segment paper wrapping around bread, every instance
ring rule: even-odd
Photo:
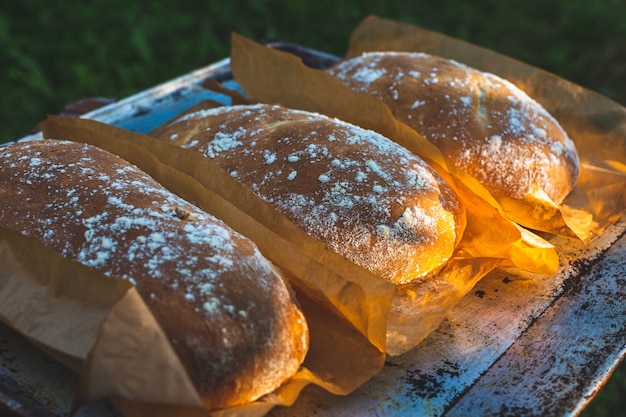
[[[237,35],[233,35],[232,68],[235,78],[250,96],[263,102],[280,103],[288,107],[318,112],[374,130],[395,141],[431,164],[457,193],[467,212],[467,227],[458,249],[467,257],[500,259],[502,265],[515,266],[528,271],[550,275],[556,271],[558,260],[553,246],[537,236],[532,234],[504,217],[495,199],[474,179],[462,172],[449,170],[439,150],[412,129],[394,119],[387,107],[375,97],[358,93],[342,85],[338,80],[326,73],[306,67],[295,56],[266,47]]]
[[[19,332],[72,369],[80,371],[84,364],[98,358],[89,357],[94,347],[111,345],[124,351],[126,355],[113,357],[109,365],[119,380],[125,382],[114,387],[95,375],[82,374],[79,385],[81,391],[77,398],[78,403],[91,397],[99,397],[105,389],[108,395],[117,396],[126,395],[143,402],[159,397],[161,404],[183,404],[189,407],[199,407],[202,403],[165,335],[136,291],[126,279],[105,276],[93,269],[67,259],[47,248],[38,240],[0,227],[0,258],[2,265],[0,272],[0,317],[3,322]],[[121,316],[132,318],[122,326],[113,326],[105,335],[100,331]],[[146,389],[144,377],[146,373],[158,383]],[[147,370],[143,375],[134,371],[143,368]],[[158,366],[154,366],[156,357]]]
[[[152,138],[108,125],[84,119],[59,117],[52,117],[42,124],[45,137],[56,137],[88,143],[105,149],[137,165],[167,188],[216,216],[244,235],[252,237],[261,251],[287,275],[295,288],[309,327],[310,347],[302,369],[290,380],[273,393],[249,405],[227,409],[223,414],[258,415],[277,404],[288,405],[294,402],[301,389],[310,384],[315,384],[334,394],[348,394],[383,368],[385,356],[385,323],[394,289],[390,284],[344,260],[301,233],[289,222],[233,180],[228,174],[217,167],[209,167],[191,152],[178,152],[177,148]],[[133,413],[143,409],[147,416],[155,411],[152,405],[138,405],[133,397],[116,403],[119,407]],[[107,367],[105,356],[99,363],[106,365],[99,370],[99,375],[116,376],[115,370]],[[152,398],[153,404],[159,404],[159,398]],[[98,373],[90,378],[98,380]]]

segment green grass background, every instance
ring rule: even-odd
[[[532,0],[520,1],[484,0],[453,0],[436,2],[431,0],[249,0],[152,0],[147,2],[123,0],[92,1],[0,0],[0,143],[26,135],[46,114],[59,112],[65,104],[86,97],[104,97],[120,99],[228,56],[230,32],[234,31],[257,40],[283,40],[341,55],[345,50],[350,33],[356,24],[368,14],[375,14],[415,24],[490,48],[554,73],[626,105],[626,0]],[[585,411],[584,416],[617,416],[626,414],[626,378],[624,368],[618,369],[607,385]]]

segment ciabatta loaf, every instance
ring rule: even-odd
[[[248,403],[274,390],[299,369],[308,348],[308,329],[304,318],[283,278],[249,240],[235,232],[220,221],[166,190],[145,173],[120,158],[93,146],[58,140],[42,140],[0,147],[0,226],[39,239],[48,247],[71,259],[110,275],[125,278],[133,283],[167,336],[207,407],[214,409]]]
[[[263,104],[224,107],[193,112],[159,129],[157,137],[186,148],[201,152],[243,183],[306,232],[348,259],[395,284],[403,284],[422,279],[433,273],[451,257],[465,227],[465,210],[453,191],[432,168],[419,158],[380,134],[319,114]]]
[[[579,159],[573,142],[557,121],[536,101],[511,83],[495,75],[476,70],[455,61],[423,53],[395,52],[370,52],[344,61],[329,69],[329,73],[354,90],[377,96],[387,105],[397,119],[412,127],[439,148],[450,165],[467,172],[483,184],[494,196],[520,200],[536,189],[541,189],[557,204],[561,203],[575,185],[579,172]]]

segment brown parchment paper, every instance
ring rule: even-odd
[[[355,389],[381,369],[385,358],[385,326],[394,287],[390,284],[340,257],[303,232],[210,161],[198,154],[152,138],[116,127],[85,119],[52,116],[42,124],[44,137],[79,141],[100,147],[118,155],[135,164],[172,191],[220,218],[236,230],[252,239],[263,253],[286,273],[296,290],[310,329],[310,348],[303,367],[294,377],[275,392],[250,405],[221,411],[219,415],[259,416],[275,405],[291,405],[305,386],[315,384],[334,394],[347,394]],[[91,363],[86,372],[90,380],[95,381],[101,378],[114,381],[120,376],[114,368],[108,364],[109,352],[115,351],[115,347],[107,344],[101,349],[93,348]],[[137,398],[127,396],[115,402],[118,408],[135,415],[154,415],[156,404],[161,404],[159,397]],[[158,413],[172,412],[191,413],[186,404],[174,404],[169,407],[159,409]],[[113,329],[122,325],[123,320],[118,320],[111,325]],[[107,386],[99,388],[106,394]],[[207,410],[195,410],[193,413],[201,413]],[[148,374],[145,383],[151,382]]]
[[[130,398],[140,401],[157,398],[163,404],[183,404],[187,406],[198,406],[202,404],[186,373],[162,331],[136,291],[126,280],[105,276],[90,268],[64,258],[59,254],[44,247],[38,240],[26,237],[17,232],[0,227],[0,319],[66,365],[78,373],[78,389],[75,408],[87,401],[108,398]],[[92,372],[91,368],[100,366],[101,359],[107,362],[106,372]],[[109,351],[104,355],[98,354],[100,350]],[[113,372],[116,378],[109,378]]]
[[[342,85],[338,80],[324,72],[307,67],[296,56],[272,49],[233,33],[231,57],[231,66],[235,79],[250,96],[267,103],[277,103],[293,108],[319,112],[377,131],[404,146],[430,163],[458,193],[466,208],[468,217],[467,227],[459,247],[463,252],[465,257],[494,258],[529,271],[551,275],[558,268],[558,257],[553,246],[539,237],[521,228],[503,216],[498,204],[493,198],[476,180],[461,172],[449,170],[438,149],[416,132],[394,118],[388,108],[377,98],[356,92]]]
[[[399,355],[416,346],[441,323],[445,314],[483,277],[497,267],[516,267],[530,272],[551,275],[558,269],[558,254],[552,244],[507,218],[498,203],[477,181],[463,172],[453,171],[447,166],[439,150],[406,125],[394,119],[388,108],[379,99],[349,89],[327,73],[307,67],[296,56],[264,46],[233,33],[231,55],[231,67],[235,80],[253,100],[281,104],[287,107],[317,112],[341,119],[378,132],[397,142],[429,162],[456,191],[467,209],[467,227],[454,255],[436,277],[397,288],[393,301],[387,332],[387,354]]]
[[[346,57],[352,57],[367,51],[381,51],[388,50],[424,52],[459,61],[478,69],[496,74],[512,82],[544,106],[561,124],[575,143],[581,160],[581,175],[575,189],[561,207],[557,207],[540,189],[529,195],[526,199],[536,202],[542,211],[526,212],[513,201],[501,199],[499,203],[509,218],[534,229],[576,238],[586,242],[599,234],[622,214],[626,206],[626,172],[623,168],[626,161],[626,108],[601,95],[574,84],[555,75],[482,47],[416,26],[370,15],[355,28],[350,40]]]

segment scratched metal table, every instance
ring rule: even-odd
[[[448,316],[437,331],[415,349],[400,357],[389,359],[381,373],[348,397],[335,397],[315,388],[306,389],[293,407],[273,409],[272,416],[399,416],[406,415],[447,416],[576,416],[605,382],[624,356],[626,344],[626,219],[624,216],[599,237],[586,246],[561,238],[551,239],[561,253],[561,266],[556,276],[548,278],[507,270],[499,270],[487,276]],[[35,348],[15,332],[0,324],[0,404],[21,416],[68,416],[75,389],[75,376]],[[204,100],[230,104],[228,97],[201,87],[205,79],[214,78],[231,88],[238,88],[229,71],[229,60],[225,59],[208,66],[86,114],[90,118],[145,133],[184,110]],[[298,54],[309,65],[322,68],[333,62],[336,57],[295,45],[277,44],[273,46]],[[76,413],[77,417],[117,417],[117,412],[103,401],[85,406]],[[40,135],[35,134],[25,139],[38,139]]]

